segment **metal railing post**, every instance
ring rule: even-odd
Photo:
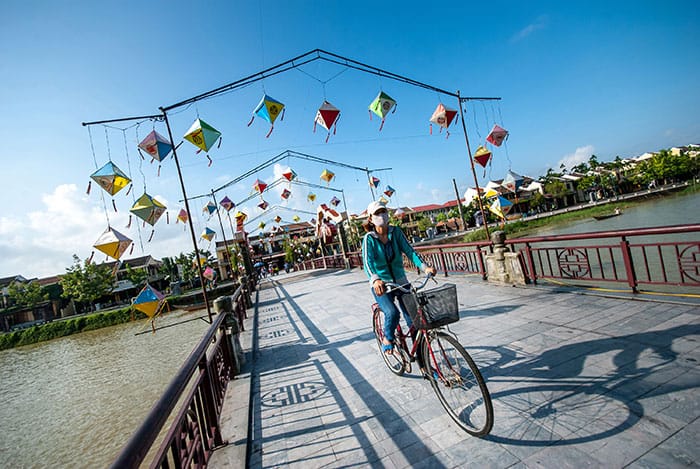
[[[626,271],[629,286],[632,288],[633,293],[638,293],[637,287],[638,285],[636,274],[630,248],[629,242],[625,236],[622,236],[620,244],[621,249]]]

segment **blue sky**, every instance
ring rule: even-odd
[[[503,177],[507,170],[536,177],[564,162],[570,166],[595,154],[603,161],[700,141],[698,77],[700,73],[700,4],[696,1],[652,2],[445,2],[214,2],[58,2],[6,0],[0,20],[0,153],[4,171],[0,225],[0,275],[46,276],[62,273],[72,262],[72,253],[87,259],[108,223],[137,242],[132,256],[150,254],[159,257],[192,250],[189,234],[174,219],[183,199],[172,159],[165,161],[158,177],[155,164],[139,163],[135,143],[153,128],[151,122],[128,128],[131,123],[92,127],[92,143],[81,122],[158,113],[158,106],[167,106],[319,48],[463,95],[501,97],[499,102],[470,102],[466,122],[473,151],[495,122],[510,130],[508,142],[495,150],[491,168],[477,171],[480,184]],[[428,119],[439,102],[455,108],[454,98],[319,61],[176,112],[170,118],[177,141],[198,115],[223,133],[222,146],[211,151],[213,166],[186,141],[179,151],[188,196],[206,193],[287,149],[362,167],[393,169],[375,175],[397,190],[390,205],[414,206],[454,199],[453,177],[461,193],[473,183],[460,124],[451,129],[451,135],[429,131]],[[137,198],[144,190],[167,204],[171,222],[159,221],[149,244],[150,229],[126,228],[132,194],[114,196],[119,212],[104,211],[98,187],[85,194],[90,174],[110,158],[133,178]],[[371,199],[364,172],[328,167],[337,174],[330,187],[342,189],[350,212],[361,212]],[[248,128],[250,116],[264,92],[287,105],[285,117],[266,140],[267,126],[259,118]],[[323,165],[292,159],[255,175],[269,183],[288,165],[305,181],[318,184]],[[313,116],[324,98],[342,110],[336,133],[324,144],[325,133],[313,130]],[[379,120],[369,120],[367,106],[381,89],[396,99],[399,105],[379,133]],[[218,222],[200,215],[203,198],[191,204],[198,234],[207,225],[219,233]],[[312,211],[305,188],[294,188],[286,207]],[[254,177],[220,193],[238,202],[249,194]],[[314,190],[322,202],[336,194],[330,191]],[[272,205],[282,204],[277,193],[265,196]],[[291,219],[290,210],[269,214]]]

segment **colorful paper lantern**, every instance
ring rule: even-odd
[[[176,222],[178,222],[180,221],[186,224],[189,218],[187,211],[185,209],[181,209],[178,214]]]
[[[226,196],[218,203],[228,212],[230,212],[234,207],[235,209],[235,203],[232,201]]]
[[[173,148],[169,140],[164,137],[154,130],[153,130],[138,144],[138,148],[145,151],[148,154],[154,159],[160,162],[164,160],[172,150]]]
[[[130,210],[133,214],[152,226],[154,225],[166,210],[166,206],[146,193],[144,193],[133,205]]]
[[[206,226],[204,230],[201,234],[200,237],[208,241],[210,241],[215,237],[216,233],[216,232],[207,227]]]
[[[314,122],[314,133],[317,124],[321,126],[328,131],[325,142],[327,142],[331,133],[331,127],[333,130],[333,134],[335,134],[338,118],[339,120],[340,110],[325,100],[318,110]]]
[[[209,201],[203,208],[203,212],[211,216],[213,214],[216,212],[217,208],[216,204],[213,203],[215,202]]]
[[[257,205],[260,209],[264,210],[269,206],[268,202],[267,202],[263,200],[262,202]]]
[[[340,204],[341,200],[334,196],[330,201],[330,204],[336,207]]]
[[[374,188],[377,188],[379,185],[380,181],[381,180],[377,178],[372,176],[369,180],[369,185]]]
[[[255,118],[257,116],[267,121],[270,125],[270,129],[267,133],[266,138],[270,136],[274,127],[274,123],[277,117],[281,115],[281,120],[283,120],[285,105],[265,94],[260,102],[253,112],[253,116],[248,124],[249,127]]]
[[[395,188],[394,190],[391,186],[387,185],[385,190],[384,193],[387,197],[391,197],[395,192]]]
[[[122,234],[110,227],[109,226],[94,244],[94,247],[108,256],[118,261],[122,255],[132,243],[131,239]]]
[[[432,135],[432,125],[433,123],[439,126],[441,132],[442,128],[447,130],[457,115],[458,111],[454,109],[449,108],[440,103],[436,108],[430,120],[431,124],[430,128],[430,132]],[[449,136],[449,130],[446,135]]]
[[[500,147],[503,142],[508,136],[508,131],[497,125],[494,126],[488,135],[486,139],[487,141],[495,146]]]
[[[327,184],[327,186],[334,177],[336,177],[334,173],[326,169],[324,169],[320,176],[320,179],[324,180]]]
[[[133,308],[142,312],[152,319],[159,311],[162,305],[165,300],[165,296],[148,284],[146,284],[134,300],[132,304]]]
[[[380,92],[374,100],[369,104],[370,119],[373,113],[381,118],[381,122],[379,130],[381,131],[383,127],[386,116],[391,112],[396,110],[396,101],[391,98],[390,96],[383,92]]]
[[[291,191],[287,190],[289,189],[284,189],[280,195],[282,199],[287,200],[291,195]]]
[[[484,168],[492,158],[492,153],[487,149],[483,146],[479,146],[476,151],[474,155],[474,160]]]
[[[93,173],[90,177],[94,181],[107,192],[111,195],[114,195],[131,183],[131,179],[111,161],[109,161],[99,169]]]

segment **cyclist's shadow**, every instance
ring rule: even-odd
[[[640,333],[567,344],[546,351],[535,357],[525,359],[508,347],[468,347],[487,380],[495,407],[495,425],[491,435],[485,438],[501,443],[530,446],[567,445],[600,439],[622,432],[640,420],[645,413],[639,397],[647,398],[700,386],[696,373],[683,373],[678,367],[672,368],[677,375],[674,379],[668,380],[669,364],[678,361],[679,355],[672,347],[675,339],[700,334],[700,325],[683,325],[664,330]],[[601,368],[587,366],[587,360],[597,355],[611,355],[612,371],[595,373]]]

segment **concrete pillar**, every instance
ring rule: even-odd
[[[506,236],[505,232],[501,231],[496,231],[491,234],[491,240],[493,244],[493,253],[486,255],[486,266],[488,282],[492,283],[518,285],[525,285],[526,281],[519,254],[507,251],[505,244]]]

